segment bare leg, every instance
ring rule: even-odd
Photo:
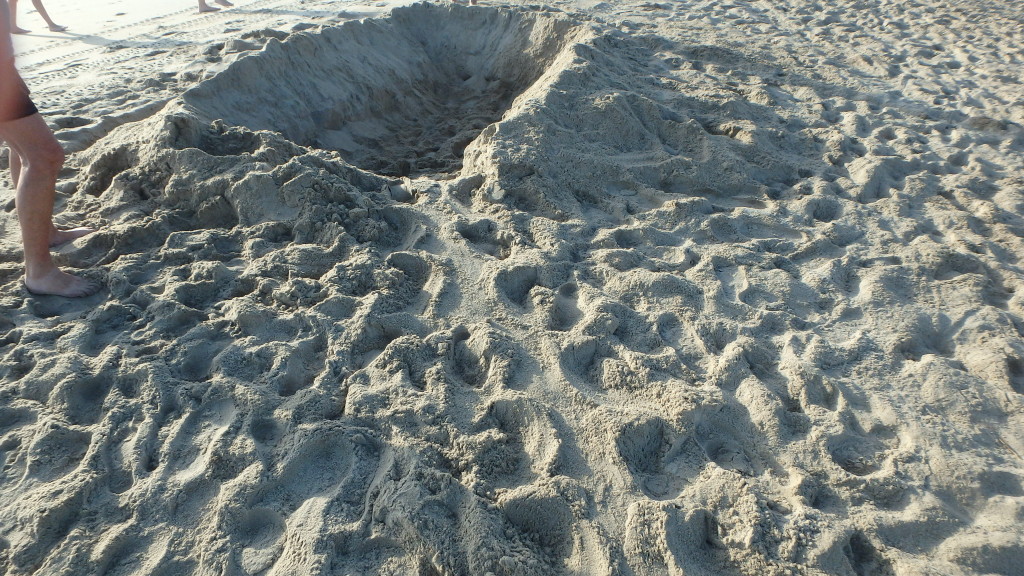
[[[56,178],[64,159],[64,152],[39,113],[0,124],[0,137],[8,142],[14,153],[20,157],[20,171],[16,194],[16,205],[21,230],[25,256],[25,286],[30,292],[71,297],[81,297],[91,295],[101,287],[93,281],[63,272],[54,264],[49,249],[56,231],[52,221]]]
[[[214,12],[220,10],[219,8],[209,6],[205,0],[198,0],[199,8],[199,13],[210,12]]]
[[[50,237],[50,247],[56,247],[76,239],[88,235],[96,230],[86,227],[79,227],[68,229],[59,229],[52,225]],[[16,190],[18,187],[22,166],[21,158],[12,147],[9,152],[9,162],[12,181]]]
[[[9,10],[9,18],[11,33],[14,34],[24,34],[30,32],[30,30],[18,27],[16,24],[17,10],[17,0],[8,0]]]
[[[42,3],[42,0],[32,0],[33,5],[44,20],[47,23],[49,30],[56,32],[65,31],[66,27],[57,24],[51,19]]]
[[[9,166],[13,185],[16,190],[18,187],[22,166],[20,157],[14,148],[10,146],[9,151]]]

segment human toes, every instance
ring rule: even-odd
[[[51,231],[50,246],[53,247],[59,246],[66,243],[95,232],[95,229],[87,227],[77,227],[72,229],[60,230],[55,228]]]
[[[39,279],[31,281],[25,279],[24,284],[27,291],[35,295],[50,295],[71,298],[81,298],[93,295],[101,289],[101,284],[94,280],[73,275],[62,272],[58,272]]]

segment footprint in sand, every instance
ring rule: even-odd
[[[615,441],[615,448],[618,456],[632,475],[644,494],[657,500],[667,500],[677,497],[690,480],[698,474],[702,463],[700,449],[690,437],[680,434],[660,417],[639,417],[624,424],[618,432]]]
[[[44,482],[54,481],[73,472],[83,460],[92,441],[93,433],[61,425],[55,422],[49,425],[41,427],[35,437],[29,441],[26,462],[26,477]]]
[[[755,440],[759,435],[744,407],[725,405],[715,409],[701,409],[693,415],[694,437],[708,459],[720,468],[733,471],[745,476],[753,476],[761,472],[764,467],[756,453]]]
[[[16,381],[20,380],[31,372],[35,368],[36,364],[35,356],[22,347],[14,347],[8,356],[4,358],[0,366],[0,373]]]
[[[102,372],[95,376],[69,379],[62,385],[55,389],[54,397],[59,399],[71,422],[78,425],[89,425],[94,424],[100,420],[105,399],[115,385],[116,376],[108,372]]]
[[[135,307],[131,307],[115,302],[106,302],[87,316],[86,320],[88,324],[87,331],[80,340],[82,352],[89,356],[95,356],[99,354],[109,346],[123,334],[133,331],[140,322],[140,311]]]
[[[898,445],[898,438],[893,431],[883,426],[872,433],[860,433],[855,430],[851,430],[832,437],[827,442],[826,447],[833,462],[847,472],[856,476],[867,476],[880,470],[885,462],[887,453]]]
[[[825,223],[834,221],[841,217],[843,213],[843,206],[839,201],[833,198],[825,197],[820,197],[807,200],[806,209],[816,221]]]
[[[507,394],[490,402],[484,414],[476,424],[481,428],[470,447],[468,472],[488,489],[509,488],[528,485],[538,479],[550,478],[557,473],[563,440],[545,407],[523,396]]]
[[[477,249],[484,253],[501,260],[508,258],[511,253],[513,242],[511,233],[499,229],[498,225],[494,221],[485,218],[471,223],[464,221],[459,221],[456,225],[457,232]]]
[[[553,330],[562,332],[570,330],[576,325],[583,315],[578,306],[579,289],[575,283],[571,282],[562,285],[557,290],[549,314],[548,327]]]
[[[481,323],[468,328],[461,326],[453,330],[449,358],[452,373],[456,375],[468,386],[475,388],[490,386],[502,388],[512,384],[512,379],[515,374],[514,366],[518,357],[522,354],[507,336],[488,323]]]
[[[497,502],[509,523],[532,541],[537,542],[547,558],[554,563],[562,564],[570,557],[593,545],[594,535],[588,525],[581,520],[579,511],[585,508],[586,497],[584,489],[565,477],[554,479],[523,486],[503,494]],[[516,564],[506,561],[503,567],[511,573],[529,573],[529,570],[515,570]]]
[[[1024,359],[1014,356],[1006,356],[1006,371],[1009,383],[1014,392],[1018,394],[1024,394]]]
[[[236,546],[235,559],[247,573],[264,572],[281,560],[306,548],[325,526],[356,522],[368,512],[367,491],[376,474],[379,457],[374,444],[361,431],[336,425],[300,429],[294,438],[295,444],[279,455],[279,462],[263,481],[246,489],[245,505],[230,510],[226,516],[226,532]]]
[[[517,266],[510,268],[502,269],[494,276],[494,290],[508,301],[521,308],[526,307],[531,290],[539,284],[539,273],[536,266]]]
[[[841,549],[854,573],[858,576],[890,575],[894,574],[891,562],[881,554],[869,538],[859,531],[853,533]]]

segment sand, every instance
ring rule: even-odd
[[[0,222],[0,570],[4,574],[659,575],[1015,575],[1024,561],[1024,220],[1024,12],[1014,3],[963,1],[594,2],[435,4],[257,0],[199,17],[189,2],[113,1],[123,20],[95,17],[103,8],[48,0],[49,13],[80,35],[19,38],[19,64],[69,157],[58,184],[57,221],[100,229],[56,253],[62,266],[104,282],[104,291],[83,301],[31,296],[20,288],[21,252],[8,179]],[[41,28],[30,13],[18,22]]]

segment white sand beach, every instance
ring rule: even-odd
[[[206,15],[188,0],[44,1],[66,32],[50,33],[28,0],[20,0],[18,23],[34,32],[14,37],[18,66],[68,158],[57,185],[56,223],[98,229],[55,253],[61,267],[103,283],[102,292],[81,300],[33,296],[21,286],[22,254],[6,149],[0,159],[0,573],[11,575],[409,575],[428,576],[1015,575],[1024,567],[1024,11],[1019,2],[836,0],[491,1],[451,3],[247,0]]]

